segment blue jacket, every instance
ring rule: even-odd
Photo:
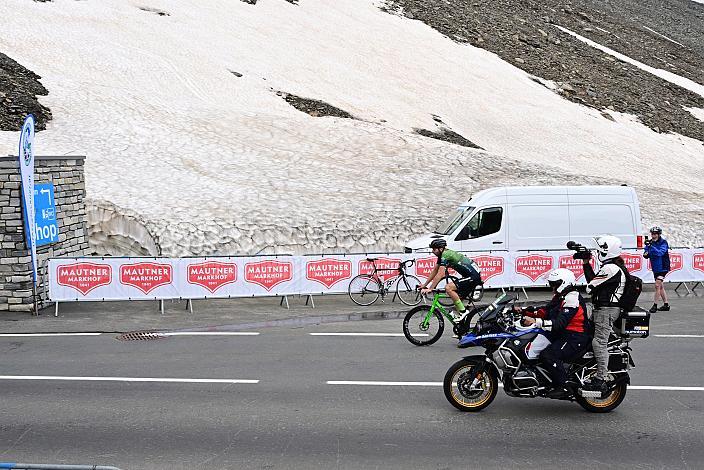
[[[651,242],[651,244],[645,247],[644,251],[651,263],[651,268],[654,273],[665,272],[669,272],[670,268],[669,246],[667,242],[664,238],[660,237],[657,242]]]

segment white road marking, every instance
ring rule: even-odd
[[[163,378],[141,377],[93,377],[71,376],[14,376],[8,375],[6,376],[0,376],[0,380],[19,380],[42,381],[83,381],[106,382],[145,382],[168,383],[212,383],[235,384],[257,384],[260,380],[236,379],[206,379],[184,378]]]
[[[327,381],[326,383],[329,385],[361,385],[384,386],[443,386],[442,382],[398,382],[376,381]]]
[[[166,332],[160,333],[164,336],[256,336],[261,334],[258,332]]]
[[[405,335],[402,333],[375,333],[353,332],[331,332],[329,333],[309,333],[309,335],[314,336],[358,336],[381,337],[402,337]],[[427,334],[415,334],[412,336],[430,336]]]
[[[700,335],[680,334],[663,334],[659,335],[652,335],[656,337],[667,338],[704,338],[704,335]]]
[[[23,334],[17,333],[15,334],[9,333],[5,334],[0,334],[0,337],[43,337],[66,336],[98,336],[103,334],[101,333],[21,333]]]
[[[443,382],[406,382],[398,381],[394,382],[390,381],[327,381],[327,385],[352,385],[375,386],[442,386]],[[704,387],[678,386],[647,386],[629,385],[628,390],[641,390],[664,391],[704,391]],[[504,384],[498,384],[500,388]]]

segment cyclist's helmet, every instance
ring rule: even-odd
[[[551,271],[548,277],[548,282],[551,288],[553,288],[558,294],[562,294],[568,287],[572,287],[576,285],[576,280],[575,276],[573,272],[567,269],[562,268]]]
[[[661,235],[662,233],[662,228],[658,226],[654,226],[650,229],[650,233],[653,234],[657,233],[657,234]]]
[[[429,247],[432,249],[437,249],[435,248],[441,249],[446,247],[447,246],[447,242],[445,239],[439,238],[434,240],[430,243]]]

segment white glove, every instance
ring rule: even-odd
[[[543,324],[543,320],[540,318],[535,318],[532,326],[535,328],[542,328]]]

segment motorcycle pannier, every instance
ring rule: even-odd
[[[628,312],[623,312],[617,321],[615,322],[614,329],[621,337],[630,338],[645,338],[649,336],[650,313],[638,307],[634,311]]]

